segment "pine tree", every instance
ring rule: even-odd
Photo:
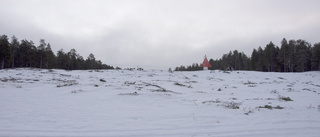
[[[282,72],[283,70],[282,69],[283,65],[281,63],[277,58],[279,55],[280,53],[280,49],[277,45],[275,48],[275,55],[274,59],[275,63],[275,71],[278,72]]]
[[[280,69],[284,72],[288,72],[289,71],[288,69],[289,63],[288,65],[289,61],[289,46],[287,41],[284,37],[283,40],[281,42],[281,47],[277,58],[280,63],[282,69]]]
[[[37,67],[37,65],[34,65],[36,61],[33,60],[36,58],[36,55],[33,55],[36,53],[36,49],[34,45],[32,44],[35,44],[31,41],[25,40],[21,40],[21,42],[20,47],[18,51],[19,57],[19,63],[20,61],[19,67],[33,67],[33,66]]]
[[[6,35],[2,35],[1,37],[0,35],[0,59],[1,63],[0,61],[1,66],[0,69],[8,68],[10,67],[11,57],[11,50],[9,45],[8,38]]]
[[[14,36],[12,36],[10,45],[11,51],[11,60],[12,64],[11,67],[14,68],[15,68],[15,67],[17,64],[16,60],[17,56],[18,49],[20,44],[18,40],[19,39]]]
[[[257,70],[258,54],[258,53],[256,49],[253,49],[253,51],[251,55],[251,58],[250,69],[255,71],[256,70]]]
[[[312,49],[312,61],[311,59],[312,70],[320,70],[320,43],[316,43]]]
[[[45,50],[46,60],[45,67],[49,69],[57,67],[56,64],[56,58],[51,48],[51,47],[50,43],[48,43],[46,48]]]
[[[308,55],[308,45],[309,45],[306,41],[302,40],[297,40],[297,44],[295,48],[296,48],[295,51],[296,51],[295,54],[296,60],[294,64],[295,66],[295,71],[301,72],[308,71],[308,68],[309,64],[308,66],[309,61],[308,60],[310,59]]]
[[[38,57],[39,62],[38,60],[39,64],[39,68],[42,68],[43,64],[44,61],[45,63],[44,59],[46,58],[45,49],[47,45],[48,44],[46,44],[44,39],[40,39],[40,44],[37,48],[38,55],[39,59]]]
[[[63,69],[69,70],[68,69],[68,57],[64,51],[62,50],[64,49],[60,49],[57,53],[57,64],[58,68]]]
[[[264,50],[260,47],[259,46],[257,53],[257,58],[258,56],[257,60],[256,69],[258,71],[264,71],[264,62],[263,64],[264,60],[263,56]]]
[[[69,68],[70,70],[74,70],[79,68],[77,60],[78,57],[76,56],[78,56],[76,50],[75,49],[71,49],[67,54],[69,59],[70,59],[68,64],[70,64],[67,66],[71,66]]]
[[[94,56],[91,52],[88,57],[85,62],[86,62],[86,69],[95,69],[96,67],[96,61]]]
[[[215,61],[212,59],[210,59],[209,62],[212,67],[208,69],[210,69],[213,70],[217,68],[216,65]]]
[[[77,69],[82,69],[82,70],[86,68],[85,63],[85,61],[83,57],[78,54],[77,57],[78,55],[77,61],[79,65],[79,68]]]
[[[296,70],[294,69],[295,65],[294,66],[295,62],[296,56],[295,58],[296,50],[296,41],[294,40],[289,40],[288,47],[288,55],[287,57],[288,61],[287,59],[288,63],[288,69],[289,71],[287,72],[293,72]]]
[[[271,41],[266,47],[264,50],[264,59],[263,59],[265,63],[264,63],[266,67],[268,72],[274,71],[275,70],[276,62],[276,55],[277,55],[275,50],[275,46]]]

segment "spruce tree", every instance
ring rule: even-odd
[[[45,49],[47,45],[48,44],[46,44],[44,39],[40,39],[40,44],[37,48],[38,52],[38,56],[39,68],[42,68],[43,66],[43,62],[45,62],[44,59],[46,58]]]
[[[17,66],[17,60],[16,62],[17,57],[17,53],[19,48],[20,42],[19,44],[18,38],[17,38],[14,36],[12,36],[10,45],[11,53],[11,67],[14,68],[15,68],[16,64]]]
[[[8,37],[6,35],[2,35],[1,37],[0,35],[0,62],[1,66],[0,69],[8,68],[10,67],[11,57],[11,52],[8,40]]]
[[[320,70],[320,43],[316,43],[316,45],[315,43],[312,49],[312,58],[311,60],[312,70]]]
[[[281,70],[284,72],[288,72],[289,70],[288,71],[289,66],[288,68],[289,64],[289,46],[287,41],[284,37],[283,40],[281,42],[281,47],[277,58],[280,63],[281,67],[282,65]]]
[[[50,43],[48,43],[46,48],[45,50],[46,60],[45,67],[49,69],[55,68],[57,67],[56,64],[56,58],[51,48],[51,47]]]

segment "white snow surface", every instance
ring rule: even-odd
[[[90,137],[99,136],[122,137],[162,137],[166,136],[181,137],[284,137],[320,137],[320,72],[285,73],[243,71],[226,72],[217,70],[213,71],[173,72],[154,70],[141,71],[135,70],[89,70],[75,71],[36,69],[9,69],[0,71],[0,136],[12,137],[23,136],[69,136]],[[287,101],[283,98],[288,98],[294,101]]]

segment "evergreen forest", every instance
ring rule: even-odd
[[[9,38],[5,35],[0,35],[0,69],[11,68],[21,68],[28,67],[32,68],[55,69],[76,70],[99,69],[113,69],[113,67],[102,63],[100,60],[96,60],[92,52],[86,59],[79,55],[75,49],[72,49],[68,52],[63,51],[63,49],[59,50],[56,55],[52,51],[50,43],[46,43],[44,39],[40,39],[39,45],[35,45],[33,41],[29,41],[25,39],[19,41],[17,37],[12,36],[10,43]]]
[[[219,59],[214,60],[210,58],[209,62],[211,65],[211,70],[217,69],[222,70],[247,70],[269,72],[295,72],[316,71],[320,70],[320,42],[312,45],[308,42],[304,40],[290,40],[288,41],[283,37],[280,47],[276,46],[272,41],[263,48],[259,47],[253,50],[250,58],[245,54],[236,50],[228,52],[230,53],[225,54]],[[176,71],[191,71],[202,70],[201,64],[193,63],[192,65],[186,66],[180,66],[175,68]]]
[[[220,69],[221,70],[247,70],[269,72],[295,72],[316,71],[320,70],[320,42],[313,45],[304,40],[287,40],[283,37],[280,47],[275,45],[273,42],[268,43],[264,48],[260,47],[253,49],[252,53],[250,57],[244,53],[237,50],[231,51],[227,54],[223,54],[220,59],[210,59],[209,62],[211,66],[210,70]],[[75,49],[71,49],[68,53],[62,49],[58,50],[56,55],[52,52],[50,43],[46,43],[45,39],[40,39],[38,46],[33,43],[35,42],[24,39],[20,41],[13,35],[10,42],[6,35],[0,35],[0,69],[13,68],[22,68],[27,67],[49,69],[81,70],[94,69],[114,69],[114,67],[109,65],[103,64],[100,60],[96,60],[92,52],[86,59],[79,55]],[[175,68],[175,71],[193,71],[202,70],[201,63],[193,63],[192,65],[186,66],[181,65],[181,66]]]

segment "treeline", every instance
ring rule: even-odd
[[[176,71],[194,71],[203,70],[203,68],[197,63],[193,63],[192,65],[188,66],[184,67],[186,66],[181,65],[180,67],[176,67],[175,70]]]
[[[237,70],[248,70],[270,72],[296,72],[313,71],[320,70],[320,43],[317,43],[312,46],[309,42],[300,39],[298,40],[291,40],[287,41],[284,37],[281,43],[280,48],[271,42],[264,47],[265,48],[258,47],[258,49],[255,49],[254,48],[250,58],[242,52],[235,50],[232,53],[231,51],[227,54],[225,54],[219,59],[214,60],[210,58],[209,62],[212,66],[211,70],[215,69],[226,70],[224,69]],[[186,67],[184,66],[176,67],[175,71],[192,71],[199,70],[203,69],[198,67],[201,66],[195,63],[194,64]]]
[[[92,53],[85,59],[77,53],[75,49],[72,49],[68,52],[64,52],[63,49],[59,50],[56,55],[52,52],[50,43],[46,43],[44,39],[40,39],[39,45],[36,47],[33,41],[29,41],[25,39],[20,41],[14,36],[12,36],[11,41],[9,43],[9,38],[5,35],[0,35],[0,62],[1,66],[0,69],[9,68],[17,68],[29,67],[36,68],[51,69],[55,68],[56,69],[75,70],[98,69],[113,69],[113,67],[102,63],[100,60],[96,60]]]

